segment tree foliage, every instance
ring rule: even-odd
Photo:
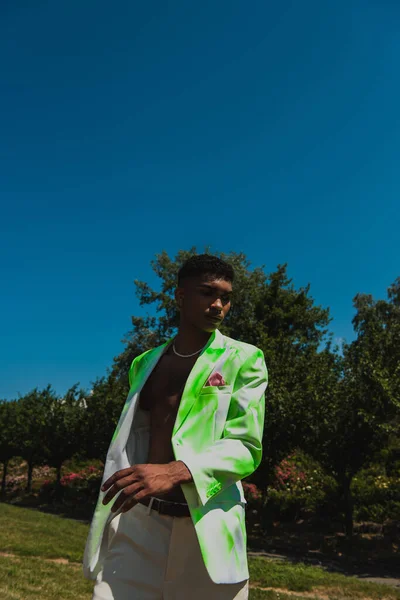
[[[354,476],[378,454],[400,430],[400,279],[388,289],[388,299],[375,301],[370,295],[360,294],[353,299],[356,312],[353,323],[357,338],[352,342],[344,345],[343,356],[339,362],[340,376],[336,385],[331,388],[322,412],[313,412],[312,417],[315,430],[308,449],[337,479],[344,503],[345,520],[347,532],[351,535],[353,524],[353,503],[350,486]]]
[[[16,438],[18,449],[18,455],[25,459],[28,465],[28,472],[27,491],[31,492],[33,467],[45,463],[48,455],[46,447],[46,440],[47,424],[51,408],[56,398],[55,393],[49,385],[42,390],[36,388],[26,395],[20,398],[18,402],[17,419]]]
[[[59,484],[61,477],[61,469],[64,462],[72,457],[80,451],[83,439],[84,430],[83,425],[85,417],[85,394],[83,390],[78,389],[77,383],[68,390],[64,396],[60,398],[53,394],[48,397],[45,401],[47,413],[45,420],[44,445],[44,449],[47,463],[56,469],[57,475],[57,481]]]
[[[263,267],[252,268],[244,253],[217,254],[234,266],[236,276],[231,310],[220,329],[224,334],[255,345],[263,350],[269,373],[263,446],[264,450],[262,463],[251,479],[266,494],[276,466],[295,448],[300,448],[319,461],[336,479],[343,501],[347,531],[351,534],[353,516],[350,486],[353,477],[391,443],[398,438],[400,427],[400,278],[391,285],[386,300],[374,300],[371,295],[359,294],[354,299],[355,315],[353,322],[356,338],[350,343],[344,344],[341,353],[331,342],[329,309],[316,304],[310,293],[310,286],[296,287],[288,275],[286,265],[279,265],[268,274]],[[196,253],[196,249],[180,250],[174,258],[162,251],[150,264],[159,281],[158,289],[152,289],[148,283],[136,280],[136,291],[141,307],[148,313],[131,317],[133,328],[125,337],[125,349],[115,359],[107,375],[96,380],[90,393],[86,394],[75,385],[60,399],[49,386],[42,390],[36,389],[17,401],[0,403],[0,460],[3,464],[3,489],[9,459],[17,454],[28,462],[28,489],[30,489],[33,466],[46,462],[56,467],[59,479],[63,462],[77,453],[88,458],[104,459],[128,391],[128,373],[132,360],[141,353],[160,344],[177,333],[178,315],[174,298],[178,270],[185,260]]]
[[[9,461],[17,454],[18,450],[16,442],[17,414],[17,410],[18,406],[16,401],[0,401],[0,461],[3,465],[3,470],[1,488],[1,496],[5,494],[8,465]]]
[[[113,434],[126,398],[128,390],[128,378],[118,378],[111,374],[106,378],[104,377],[99,379],[95,382],[91,391],[86,397],[86,405],[83,426],[83,431],[81,447],[85,455],[89,458],[95,458],[104,461]]]

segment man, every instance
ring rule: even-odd
[[[93,600],[242,600],[248,598],[248,573],[243,489],[240,480],[253,472],[261,461],[264,418],[264,394],[267,384],[267,372],[262,351],[255,347],[224,336],[217,330],[230,308],[234,272],[231,266],[217,257],[200,255],[191,258],[180,268],[175,298],[181,316],[177,336],[159,347],[144,353],[133,361],[129,374],[130,390],[107,455],[103,480],[85,551],[84,570],[88,578],[96,579]]]

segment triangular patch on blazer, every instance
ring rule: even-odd
[[[214,368],[218,360],[226,349],[223,344],[223,335],[216,329],[210,338],[208,343],[200,355],[193,367],[187,380],[181,399],[176,419],[173,430],[172,436],[174,436],[182,425],[188,415],[200,392]]]

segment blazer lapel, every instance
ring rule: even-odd
[[[217,363],[221,356],[225,351],[223,344],[223,335],[216,329],[194,365],[185,385],[177,415],[173,430],[172,437],[177,433],[190,411],[197,397]]]

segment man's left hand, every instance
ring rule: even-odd
[[[102,491],[108,491],[103,500],[103,504],[106,505],[120,492],[119,496],[111,510],[115,512],[122,507],[121,512],[126,512],[141,500],[153,496],[158,496],[166,494],[172,490],[181,483],[188,482],[191,480],[190,472],[181,460],[166,464],[145,464],[137,465],[118,471],[105,482],[102,487]]]

